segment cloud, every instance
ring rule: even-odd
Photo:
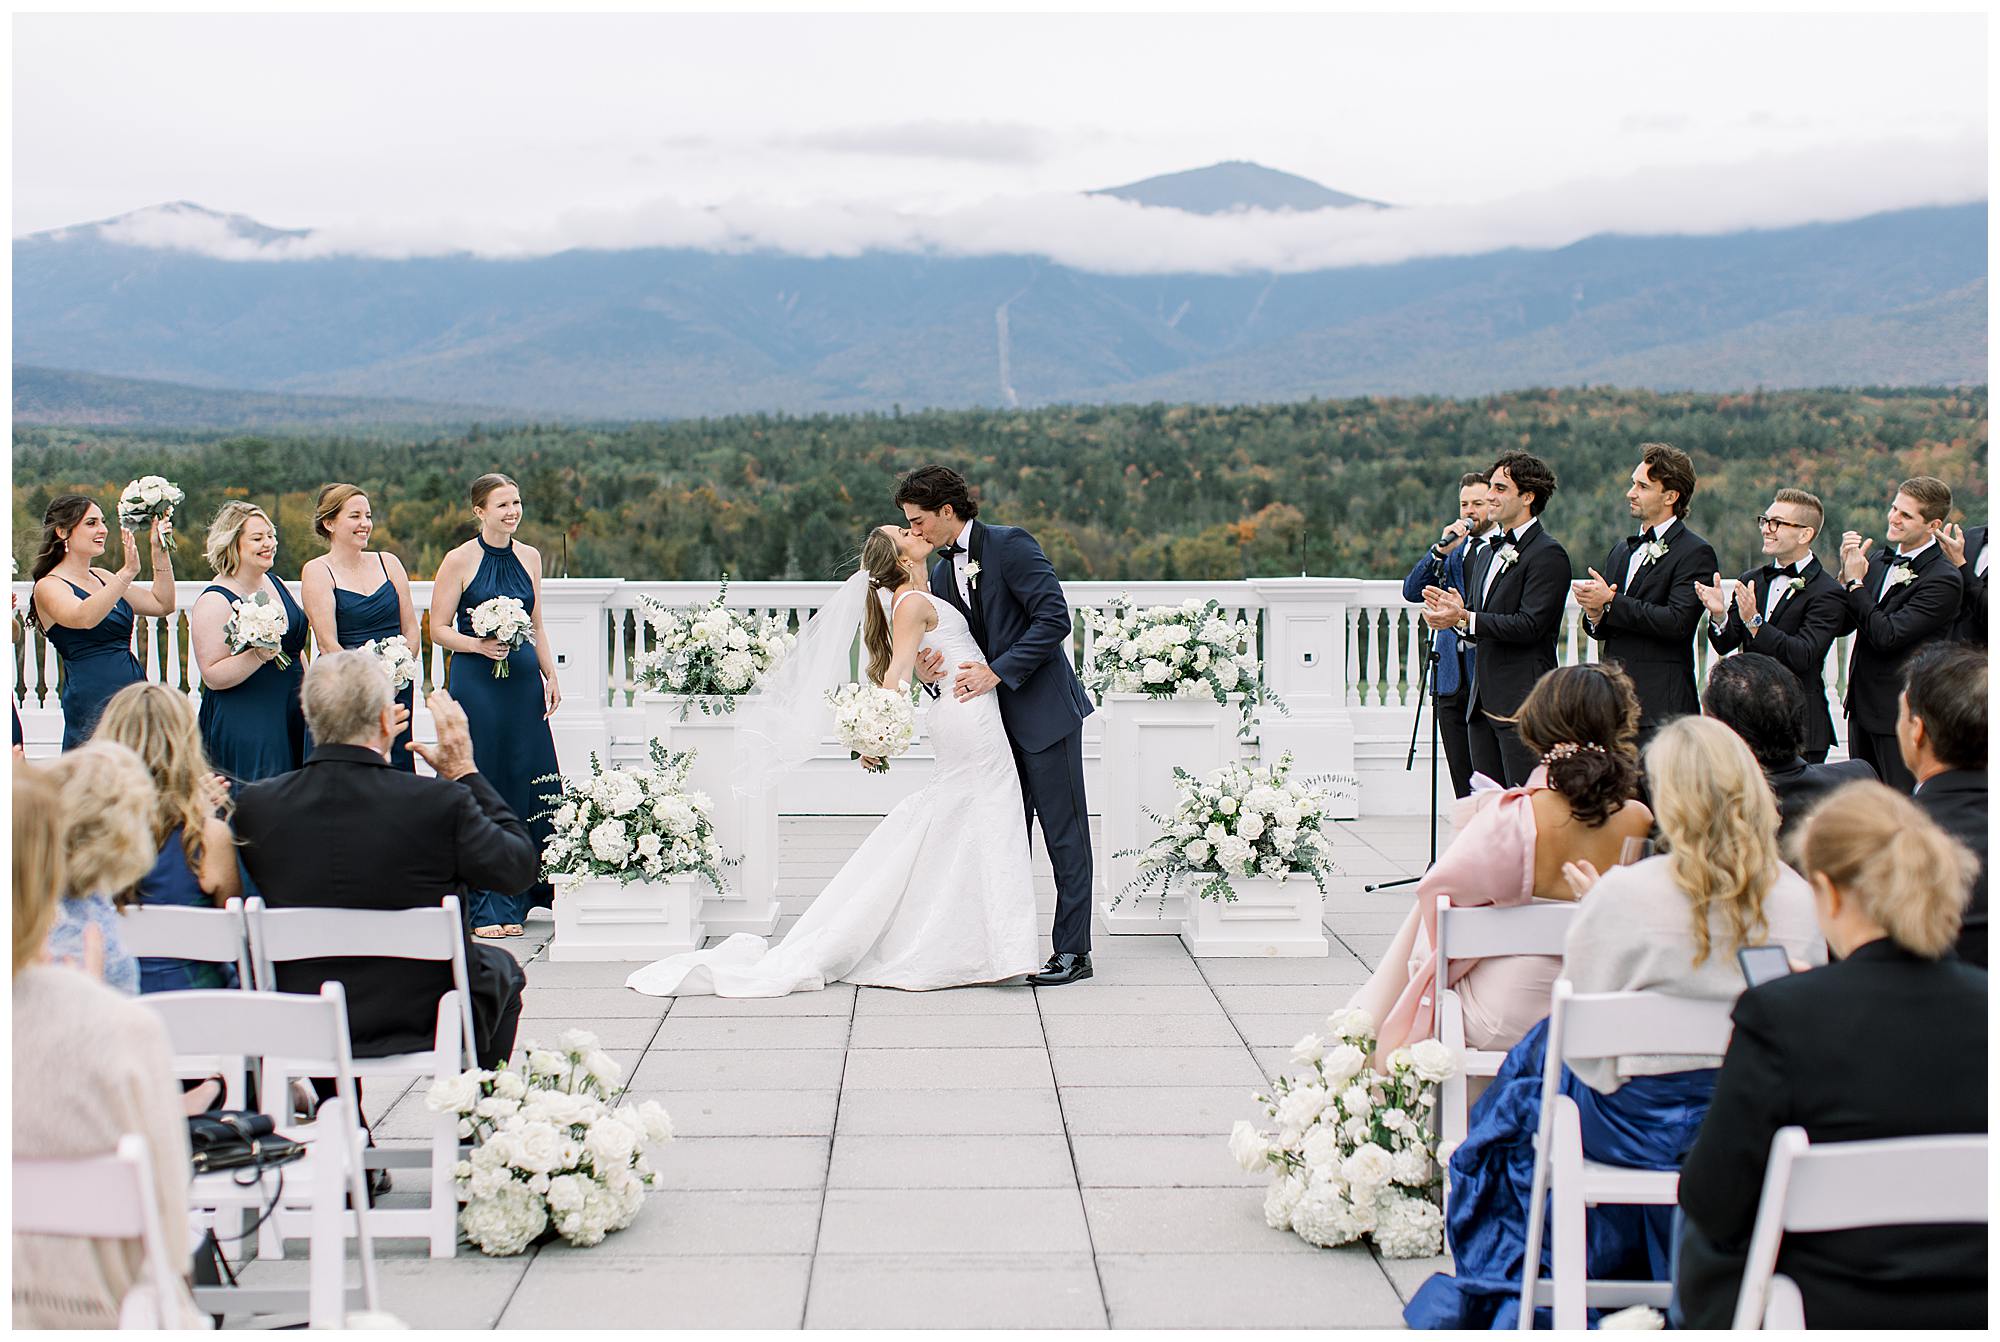
[[[1057,150],[1056,136],[1046,129],[1020,123],[926,119],[871,126],[840,128],[773,139],[770,143],[781,148],[801,148],[835,153],[1009,164],[1029,164],[1044,161]]]
[[[1692,117],[1681,113],[1636,113],[1624,116],[1620,122],[1620,131],[1627,134],[1674,134],[1687,129],[1692,125]]]
[[[101,226],[105,239],[129,245],[192,251],[232,261],[279,261],[347,254],[389,258],[452,254],[518,259],[573,249],[671,248],[847,257],[880,250],[959,256],[1035,254],[1084,271],[1124,274],[1294,272],[1518,248],[1554,249],[1596,234],[1711,234],[1854,218],[1885,210],[1983,200],[1987,191],[1985,137],[1970,134],[1951,141],[1888,141],[1858,148],[1763,155],[1727,165],[1657,168],[1474,205],[1200,216],[1076,192],[997,197],[959,208],[917,213],[870,202],[837,201],[805,206],[747,197],[704,206],[662,198],[628,209],[576,209],[534,225],[444,220],[421,226],[373,223],[315,230],[303,239],[251,235],[222,216],[168,208],[141,211]]]

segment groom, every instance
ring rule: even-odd
[[[963,700],[995,691],[1023,790],[1028,824],[1039,815],[1058,890],[1051,959],[1028,983],[1051,987],[1090,978],[1090,898],[1093,874],[1082,761],[1082,722],[1093,708],[1062,649],[1072,630],[1070,611],[1051,564],[1034,538],[1023,529],[980,523],[964,477],[946,467],[932,464],[904,476],[894,496],[912,532],[944,557],[931,573],[931,594],[960,608],[987,660],[947,668],[933,651],[921,654],[919,676],[929,685],[951,675],[950,692]]]

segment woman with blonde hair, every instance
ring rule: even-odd
[[[308,739],[300,701],[301,657],[309,629],[306,617],[283,583],[272,575],[278,544],[276,528],[261,508],[237,499],[223,505],[209,528],[204,553],[217,579],[198,596],[190,617],[190,637],[203,684],[199,720],[207,758],[236,786],[294,770],[304,762]],[[245,602],[273,603],[286,614],[286,629],[279,648],[251,647],[231,652],[224,632],[237,608]]]
[[[1987,974],[1953,951],[1978,860],[1904,795],[1878,783],[1858,782],[1840,788],[1809,814],[1794,839],[1796,862],[1811,884],[1819,924],[1839,961],[1752,987],[1735,1004],[1733,1035],[1702,1130],[1682,1169],[1678,1193],[1683,1216],[1677,1269],[1678,1327],[1729,1328],[1772,1139],[1782,1127],[1802,1126],[1813,1144],[1987,1131]],[[1979,1328],[1987,1319],[1986,1226],[1888,1227],[1784,1237],[1776,1268],[1799,1286],[1809,1327],[1904,1329]]]
[[[138,993],[139,969],[118,934],[118,910],[131,902],[131,890],[153,864],[156,852],[150,825],[155,803],[152,777],[139,757],[124,745],[93,740],[53,760],[45,772],[60,794],[66,886],[47,945],[52,956],[82,962],[91,937],[102,938],[104,982],[125,993]]]
[[[137,753],[151,773],[157,793],[151,830],[157,853],[151,870],[139,879],[135,896],[138,904],[204,907],[221,904],[242,893],[235,843],[227,819],[232,804],[225,781],[211,770],[202,748],[197,718],[185,695],[166,686],[152,683],[128,687],[112,698],[100,720],[94,739],[122,744]],[[140,993],[234,986],[235,974],[229,966],[160,957],[139,959]]]
[[[319,653],[361,648],[369,642],[401,636],[413,653],[421,654],[419,624],[403,563],[386,549],[370,552],[367,547],[375,528],[369,497],[353,484],[332,483],[322,487],[315,507],[314,530],[329,543],[327,553],[307,562],[300,573],[303,602]],[[390,747],[390,764],[413,773],[416,760],[408,746],[413,736],[407,723]],[[417,686],[413,682],[396,693],[406,715],[413,713]]]

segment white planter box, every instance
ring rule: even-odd
[[[741,860],[722,869],[724,884],[732,893],[724,898],[707,886],[703,913],[712,934],[725,935],[743,931],[766,937],[774,934],[780,914],[776,896],[776,859],[779,845],[777,800],[774,789],[755,795],[735,791],[741,733],[759,729],[762,711],[759,694],[739,697],[732,712],[707,715],[687,696],[647,693],[641,696],[648,735],[671,752],[693,751],[696,755],[688,787],[707,793],[713,804],[711,813],[724,856]]]
[[[1295,874],[1283,882],[1264,876],[1227,878],[1236,900],[1222,903],[1195,895],[1207,877],[1183,877],[1181,882],[1186,912],[1180,935],[1190,954],[1199,957],[1283,957],[1320,958],[1329,955],[1329,945],[1322,926],[1324,897],[1310,875]]]
[[[1102,821],[1097,866],[1104,875],[1106,900],[1099,910],[1104,928],[1114,935],[1177,935],[1186,915],[1185,895],[1170,889],[1163,905],[1158,895],[1128,897],[1113,908],[1111,903],[1138,872],[1138,859],[1114,854],[1141,847],[1158,836],[1158,826],[1144,812],[1171,814],[1179,801],[1172,770],[1177,766],[1199,776],[1238,760],[1241,713],[1238,703],[1219,704],[1210,699],[1154,699],[1144,695],[1112,693],[1104,696]]]
[[[707,936],[701,915],[702,892],[712,892],[705,879],[693,873],[627,883],[596,877],[556,882],[554,900],[556,928],[548,956],[552,961],[648,961],[701,948]]]

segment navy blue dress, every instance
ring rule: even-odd
[[[267,578],[267,591],[274,589],[286,612],[288,624],[281,648],[290,661],[283,669],[274,661],[264,663],[238,685],[218,690],[204,686],[198,717],[204,748],[213,767],[238,785],[272,777],[300,768],[309,749],[300,695],[303,672],[302,654],[309,628],[306,617],[283,583]],[[212,584],[203,592],[219,592],[234,605],[242,598],[220,584]]]
[[[335,585],[334,590],[337,640],[343,649],[356,649],[371,641],[402,635],[400,599],[386,567],[386,560],[377,555],[383,566],[383,578],[379,587],[365,595]],[[406,748],[413,737],[409,726],[392,743],[389,759],[394,766],[408,772],[415,771],[415,756]],[[413,714],[415,682],[398,693],[397,701]]]
[[[122,689],[145,679],[141,668],[131,649],[135,618],[130,602],[121,597],[95,627],[77,629],[50,622],[43,632],[62,660],[63,673],[60,700],[64,716],[63,751],[71,750],[87,741],[109,699]],[[93,593],[72,582],[68,584],[79,599],[89,600]]]
[[[552,829],[547,819],[530,819],[550,809],[544,795],[559,791],[559,785],[532,781],[559,771],[552,735],[544,713],[543,684],[535,646],[526,643],[510,652],[507,677],[494,676],[495,663],[482,655],[453,653],[448,666],[448,691],[466,713],[477,768],[528,827],[538,852],[545,848]],[[476,538],[482,552],[479,567],[460,595],[454,625],[459,632],[472,637],[470,611],[494,597],[515,597],[532,614],[535,608],[534,586],[512,547],[495,548]],[[523,892],[472,891],[470,901],[473,927],[522,923],[530,906],[551,901],[549,884],[540,882]]]
[[[162,845],[152,870],[138,882],[139,902],[142,906],[170,905],[199,908],[213,907],[190,866],[183,843],[183,828],[176,825]],[[234,966],[164,957],[138,957],[140,994],[186,990],[233,988],[238,981]]]

